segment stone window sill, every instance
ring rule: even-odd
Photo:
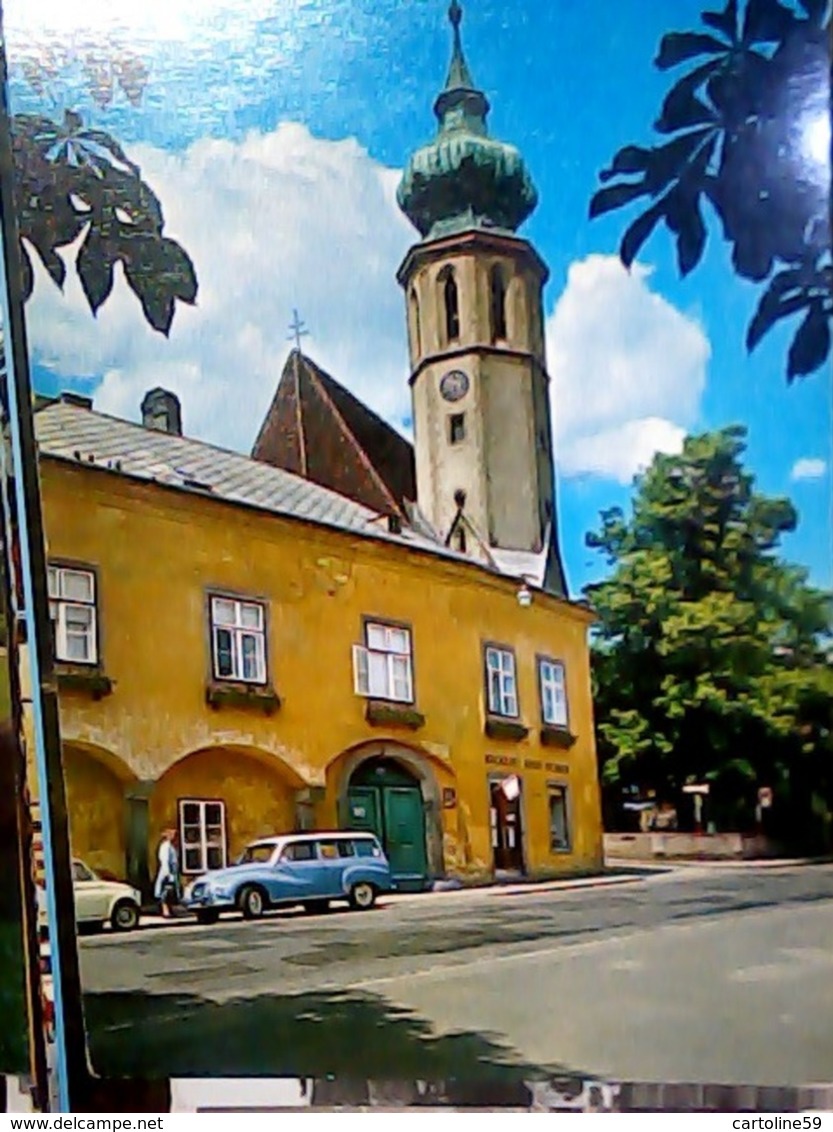
[[[281,699],[271,686],[250,685],[232,682],[227,683],[213,682],[207,685],[205,697],[207,704],[215,710],[225,707],[232,707],[259,710],[269,717],[281,708]]]
[[[529,733],[529,728],[519,721],[500,717],[491,716],[486,719],[485,728],[485,733],[489,738],[519,741],[526,739]]]
[[[414,731],[425,725],[425,716],[412,706],[385,701],[369,700],[366,705],[365,714],[366,721],[372,725],[389,726],[400,726]]]
[[[543,746],[565,749],[571,748],[576,741],[576,736],[571,733],[568,728],[550,725],[543,725],[540,734],[540,741]]]
[[[56,667],[56,674],[59,691],[73,691],[89,694],[92,699],[97,701],[111,694],[113,690],[113,682],[100,668],[92,666],[79,666],[57,662]]]

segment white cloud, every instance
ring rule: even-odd
[[[796,461],[791,470],[790,477],[791,481],[813,480],[821,478],[824,476],[827,470],[827,464],[825,460],[820,458],[801,458]]]
[[[680,452],[683,436],[698,420],[711,346],[701,326],[648,287],[649,269],[637,264],[628,273],[615,256],[592,255],[570,266],[567,285],[547,322],[547,344],[559,468],[566,476],[591,475],[627,482],[659,452]]]
[[[303,125],[283,123],[271,134],[250,134],[244,141],[200,140],[179,156],[145,146],[129,151],[164,204],[167,234],[180,241],[194,258],[200,285],[196,308],[179,306],[168,341],[145,325],[138,302],[119,276],[114,291],[93,322],[73,271],[62,296],[41,269],[29,311],[29,328],[35,359],[65,377],[102,377],[95,391],[96,409],[137,420],[143,393],[159,384],[181,395],[186,433],[239,450],[249,449],[275,389],[289,346],[288,327],[295,306],[311,330],[303,349],[385,418],[398,422],[410,413],[404,304],[394,273],[414,234],[396,207],[394,192],[399,173],[374,162],[354,139],[335,142],[316,140]]]
[[[642,419],[627,421],[617,427],[585,436],[576,441],[567,441],[559,458],[559,468],[565,476],[592,475],[615,479],[623,484],[630,483],[635,473],[648,467],[657,452],[677,454],[682,451],[686,430],[670,421],[655,416]]]

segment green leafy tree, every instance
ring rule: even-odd
[[[806,570],[783,562],[776,553],[782,536],[796,527],[797,515],[788,499],[765,497],[754,490],[753,477],[743,469],[746,429],[735,427],[687,439],[680,456],[658,455],[638,481],[630,518],[619,507],[602,512],[600,529],[587,536],[587,545],[604,554],[613,571],[609,579],[586,589],[599,618],[593,653],[598,738],[603,784],[618,797],[623,786],[654,790],[661,796],[676,801],[684,784],[693,780],[710,782],[712,814],[725,825],[751,825],[760,785],[775,789],[782,821],[794,832],[799,813],[816,812],[823,825],[831,808],[833,678],[824,647],[831,629],[831,596],[808,585]]]
[[[750,351],[775,324],[786,319],[798,320],[786,362],[788,381],[819,369],[829,357],[833,311],[833,268],[830,221],[830,0],[798,0],[792,5],[774,0],[728,0],[723,10],[702,12],[702,30],[667,33],[661,41],[654,65],[663,72],[686,68],[671,84],[653,127],[661,139],[656,145],[622,147],[599,177],[606,184],[591,199],[591,217],[641,201],[646,206],[625,230],[620,243],[620,257],[627,267],[660,222],[675,239],[679,273],[686,276],[700,262],[706,245],[708,212],[715,215],[731,248],[733,269],[743,278],[765,286],[746,335]]]
[[[117,140],[105,131],[90,126],[76,109],[67,109],[57,115],[22,113],[12,116],[15,195],[21,240],[24,300],[31,295],[34,279],[31,252],[39,258],[54,283],[63,289],[67,270],[61,251],[81,241],[73,263],[93,315],[113,292],[116,265],[121,264],[126,283],[139,300],[146,320],[155,330],[168,335],[178,302],[194,304],[198,286],[193,263],[184,248],[165,235],[162,204]],[[121,92],[133,106],[140,102],[148,73],[136,55],[123,51],[88,51],[81,62],[85,85],[95,105],[104,108]],[[25,62],[25,79],[38,95],[56,101],[52,88],[70,64],[52,51]]]

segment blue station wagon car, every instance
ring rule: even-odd
[[[204,923],[215,923],[222,911],[239,910],[247,920],[259,918],[269,907],[301,905],[309,912],[326,910],[332,900],[346,900],[353,909],[366,910],[373,907],[378,893],[389,891],[393,887],[389,863],[376,837],[370,833],[340,833],[288,834],[250,843],[233,866],[208,872],[191,883],[184,892],[183,903]]]

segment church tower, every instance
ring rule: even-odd
[[[422,239],[410,249],[397,275],[406,297],[412,389],[418,503],[422,512],[455,549],[486,557],[555,593],[566,594],[557,538],[553,452],[544,338],[543,289],[549,270],[530,243],[515,233],[536,207],[537,193],[518,150],[489,136],[487,128],[488,100],[475,86],[461,47],[461,5],[453,0],[448,13],[453,31],[453,50],[447,80],[433,107],[440,126],[435,140],[416,151],[408,161],[396,198]]]

